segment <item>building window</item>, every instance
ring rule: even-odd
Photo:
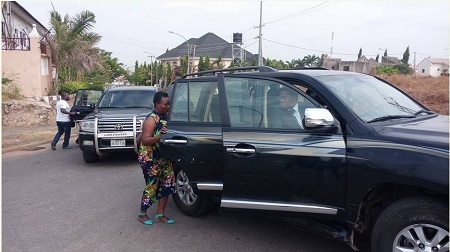
[[[349,66],[344,66],[343,69],[343,71],[349,71]]]
[[[49,75],[49,66],[48,62],[49,64],[48,58],[44,57],[42,58],[41,59],[41,75]]]
[[[425,69],[422,69],[422,73],[425,73]]]

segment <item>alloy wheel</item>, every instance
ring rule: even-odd
[[[397,252],[405,252],[422,251],[426,252],[443,251],[449,251],[449,232],[441,228],[434,225],[428,224],[415,224],[407,227],[402,230],[397,236],[394,241],[393,246],[393,251]]]
[[[190,182],[189,179],[186,174],[183,170],[180,170],[177,175],[176,182],[177,182],[177,186],[176,188],[179,199],[186,205],[193,205],[197,199],[197,195],[195,194],[193,190]]]

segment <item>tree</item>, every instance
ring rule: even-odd
[[[318,56],[314,55],[308,55],[304,57],[302,61],[304,66],[305,67],[309,67],[307,68],[313,67],[317,67],[319,66],[319,62],[320,58]]]
[[[375,59],[376,62],[379,62],[379,55],[378,53]]]
[[[183,75],[186,75],[187,74],[188,60],[188,54],[186,53],[182,56],[184,57],[180,57],[180,63],[181,61],[180,65],[181,69]]]
[[[169,85],[172,81],[172,68],[168,62],[166,68],[166,73],[165,75],[166,79],[165,84],[168,88]],[[163,86],[162,88],[164,88]]]
[[[409,46],[408,46],[403,54],[403,57],[401,61],[403,64],[408,64],[410,55],[409,50]]]
[[[361,47],[358,54],[358,59],[362,57],[362,47]]]
[[[223,69],[224,67],[223,62],[222,64],[222,59],[221,55],[219,55],[217,60],[213,62],[213,65],[211,67],[214,69]]]
[[[200,54],[198,66],[198,71],[203,71],[205,70],[205,66],[203,56],[204,55]]]
[[[232,60],[228,68],[234,68],[236,65],[234,60]]]
[[[205,70],[211,70],[211,64],[209,56],[209,54],[206,54],[205,58],[204,65]]]
[[[110,82],[119,76],[124,75],[128,79],[129,77],[127,71],[123,68],[123,64],[118,62],[118,58],[112,58],[112,53],[105,51],[101,51],[101,55],[103,59],[102,67],[95,67],[92,71],[85,74],[82,80],[86,83],[91,83],[97,87],[103,87],[104,84]]]
[[[253,58],[251,65],[253,66],[257,66],[258,64],[256,58]]]
[[[52,57],[56,64],[55,68],[57,77],[54,84],[54,90],[58,90],[58,85],[59,81],[63,81],[80,80],[83,76],[84,71],[91,72],[96,66],[101,67],[102,58],[96,45],[102,37],[96,33],[90,31],[95,23],[95,16],[92,12],[85,10],[70,18],[67,14],[63,18],[55,9],[50,12],[50,25],[53,32],[49,36],[49,41]]]

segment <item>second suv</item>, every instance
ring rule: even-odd
[[[153,110],[153,100],[154,94],[158,91],[156,87],[150,86],[123,86],[121,87],[114,87],[105,91],[96,105],[93,112],[87,115],[83,120],[79,121],[80,130],[78,131],[80,149],[82,150],[84,161],[88,163],[97,161],[102,153],[110,152],[125,151],[134,151],[137,153],[138,149],[136,137],[141,131],[141,126],[146,116]]]
[[[353,238],[355,232],[367,232],[371,234],[371,251],[448,251],[449,247],[449,118],[431,111],[401,90],[383,80],[373,76],[349,72],[314,69],[277,71],[266,67],[226,69],[195,73],[172,84],[168,91],[171,101],[169,132],[162,137],[162,154],[173,161],[176,173],[177,189],[174,200],[179,209],[186,215],[199,216],[214,208],[214,200],[219,203],[221,212],[235,212],[294,218],[291,222],[302,223],[318,233],[347,242],[354,248]]]

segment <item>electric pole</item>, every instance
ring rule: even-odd
[[[260,16],[259,33],[259,42],[258,59],[258,66],[262,66],[263,65],[262,48],[262,0],[260,3]]]

